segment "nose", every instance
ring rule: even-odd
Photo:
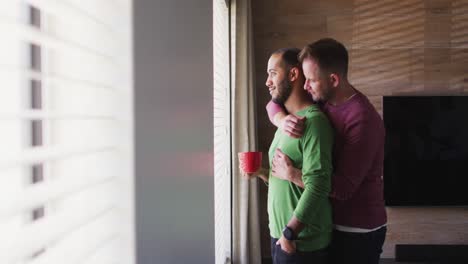
[[[272,86],[272,82],[269,76],[266,81],[265,85],[268,87]]]
[[[307,91],[309,86],[308,83],[307,79],[304,83],[303,89]]]

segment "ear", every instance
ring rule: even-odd
[[[296,67],[294,67],[290,69],[288,79],[292,82],[296,81],[299,77],[299,75],[300,73],[298,68]]]
[[[341,81],[341,77],[337,74],[335,73],[333,73],[329,75],[329,79],[330,83],[333,87],[337,87],[339,86]]]

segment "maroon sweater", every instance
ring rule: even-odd
[[[365,96],[359,92],[345,103],[335,106],[326,103],[322,109],[327,115],[335,130],[334,161],[334,174],[332,178],[332,189],[331,198],[333,206],[333,216],[334,224],[359,228],[371,229],[385,224],[387,220],[383,195],[383,181],[382,177],[383,171],[385,129],[381,118],[373,106]],[[270,119],[282,108],[277,105],[269,103],[267,108]]]

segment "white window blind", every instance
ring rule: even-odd
[[[0,2],[0,235],[0,264],[62,264],[83,263],[96,264],[115,263],[130,264],[135,263],[134,254],[133,115],[131,23],[132,0],[10,0]]]
[[[224,0],[213,0],[213,35],[214,81],[214,151],[215,173],[215,251],[216,263],[229,263],[231,256],[231,152],[230,99],[230,77],[229,18],[229,8]]]

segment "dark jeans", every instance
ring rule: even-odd
[[[323,264],[328,264],[328,248],[315,251],[307,252],[301,252],[297,251],[293,254],[289,254],[283,251],[280,245],[276,245],[277,239],[271,237],[271,248],[272,258],[273,264],[300,264],[304,263]]]
[[[382,247],[384,243],[387,229],[385,226],[379,229],[368,233],[357,233],[345,232],[334,230],[332,240],[330,256],[331,260],[331,264],[378,264],[382,251]]]

